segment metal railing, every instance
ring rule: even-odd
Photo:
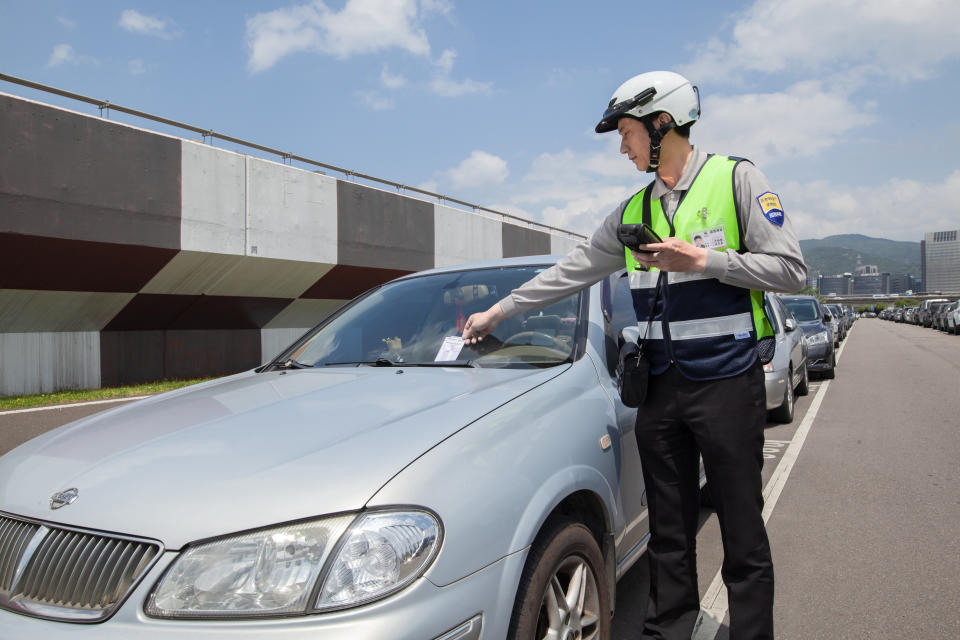
[[[99,108],[102,116],[104,110],[112,110],[199,134],[205,139],[216,139],[279,156],[285,161],[294,161],[343,174],[348,179],[357,178],[377,184],[386,185],[396,189],[437,199],[439,203],[447,202],[467,207],[475,211],[481,211],[553,231],[559,232],[577,238],[585,238],[584,235],[514,215],[415,187],[379,178],[315,160],[302,156],[219,133],[211,129],[205,129],[123,106],[34,82],[6,74],[0,73],[0,80],[93,105]]]

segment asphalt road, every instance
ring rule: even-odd
[[[960,484],[956,467],[960,456],[960,338],[910,325],[896,324],[876,319],[860,319],[844,343],[835,381],[812,381],[810,395],[797,400],[796,418],[790,425],[769,425],[766,436],[764,483],[767,488],[768,531],[774,556],[777,594],[775,608],[776,635],[780,640],[949,639],[960,638]],[[723,558],[716,516],[706,509],[701,512],[698,554],[700,591],[722,625],[704,623],[695,640],[728,640],[722,593],[716,601],[710,597],[718,591],[715,579]],[[0,455],[39,433],[118,404],[106,404],[0,414]],[[614,640],[638,638],[649,581],[644,558],[618,583]]]

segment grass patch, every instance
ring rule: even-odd
[[[69,390],[45,394],[0,397],[0,411],[51,405],[72,403],[152,394],[171,390],[212,379],[208,377],[185,380],[166,380],[157,382],[117,387],[85,390]]]

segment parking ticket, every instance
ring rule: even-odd
[[[464,346],[464,341],[462,337],[458,336],[446,336],[434,361],[452,361],[457,360]]]

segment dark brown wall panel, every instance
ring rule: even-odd
[[[0,289],[22,289],[68,291],[113,292],[137,292],[153,278],[179,251],[172,249],[80,241],[6,233],[0,233]],[[0,219],[4,218],[6,212],[0,206]]]
[[[110,331],[120,331],[181,329],[188,330],[215,329],[258,329],[263,327],[292,302],[293,299],[226,296],[180,295],[168,294],[137,294],[104,329]]]
[[[166,364],[165,374],[167,378],[181,379],[232,374],[259,366],[261,362],[261,338],[259,330],[200,330],[196,331],[166,331],[164,360]]]
[[[535,255],[549,255],[551,251],[551,241],[548,233],[504,223],[502,227],[503,258]]]
[[[81,115],[7,96],[0,96],[0,231],[24,234],[176,249],[180,247],[181,173],[181,144],[179,140],[130,128],[98,118]]]
[[[301,294],[300,298],[344,300],[348,300],[373,287],[413,271],[396,270],[336,265],[305,292]]]
[[[434,213],[432,204],[342,181],[337,181],[338,247],[338,263],[344,265],[416,271],[435,267],[434,246]]]
[[[106,387],[164,380],[226,375],[250,369],[259,365],[261,357],[260,330],[199,330],[195,331],[105,331],[101,333],[101,386]]]
[[[107,387],[157,381],[164,378],[163,331],[138,331],[126,332],[104,331],[100,333],[101,387]]]

